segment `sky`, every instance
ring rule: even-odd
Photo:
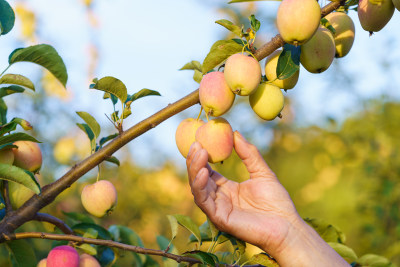
[[[90,26],[86,10],[80,0],[25,0],[24,2],[37,16],[40,42],[48,43],[55,47],[66,63],[69,76],[67,87],[72,94],[72,98],[67,104],[70,108],[70,115],[79,121],[74,111],[86,111],[92,114],[105,128],[111,125],[103,114],[113,112],[110,103],[102,101],[102,93],[87,89],[91,81],[87,75],[88,62],[87,55],[89,46],[94,43],[99,49],[99,61],[94,73],[95,77],[113,76],[123,81],[128,88],[128,93],[133,93],[143,88],[147,88],[159,91],[162,96],[145,98],[136,102],[132,109],[133,115],[125,121],[127,128],[198,88],[198,84],[192,80],[192,71],[177,71],[186,63],[192,60],[203,61],[213,43],[223,36],[226,31],[214,21],[227,17],[216,10],[217,3],[223,6],[229,1],[173,0],[168,1],[162,0],[145,1],[127,0],[94,0],[93,11],[98,23],[97,27]],[[395,100],[400,98],[400,50],[400,38],[398,26],[400,22],[400,12],[396,11],[393,18],[383,30],[371,37],[360,26],[356,12],[349,12],[356,26],[356,39],[352,50],[349,55],[334,62],[330,69],[321,74],[310,74],[302,67],[298,86],[286,94],[294,104],[296,111],[296,120],[300,125],[321,124],[327,115],[342,120],[359,109],[360,100],[379,97],[385,93]],[[142,165],[155,166],[169,159],[183,166],[184,162],[176,147],[174,138],[175,130],[181,120],[187,117],[196,117],[200,108],[198,105],[167,121],[130,143],[128,147],[135,161]],[[239,105],[226,116],[232,120],[234,129],[250,133],[255,126],[266,123],[257,119],[250,109],[244,105]],[[256,3],[265,16],[257,17],[261,22],[261,29],[258,35],[267,40],[276,34],[277,30],[264,25],[269,23],[268,14],[275,14],[280,2],[266,1]],[[17,29],[0,39],[3,47],[0,52],[0,68],[5,67],[8,55],[19,43]],[[265,148],[271,135],[268,126],[250,137],[261,147]],[[20,71],[30,77],[37,75],[40,67],[29,67],[23,65],[13,67],[10,71],[15,72]],[[51,99],[55,105],[66,104],[57,99]],[[10,1],[13,7],[20,1]],[[351,77],[350,87],[345,77]],[[16,29],[21,26],[17,20]]]

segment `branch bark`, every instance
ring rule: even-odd
[[[35,195],[22,206],[18,210],[9,212],[0,223],[0,232],[8,234],[13,232],[25,222],[32,219],[38,211],[49,204],[62,192],[68,188],[83,175],[99,164],[129,142],[139,136],[155,127],[162,122],[182,111],[200,102],[199,99],[198,89],[192,93],[159,111],[150,117],[140,122],[121,134],[111,142],[95,153],[70,169],[66,174],[56,181],[44,187],[43,187],[41,195]],[[280,35],[276,35],[271,41],[265,44],[255,52],[255,57],[259,60],[261,60],[269,55],[278,48],[283,46],[284,42]],[[344,1],[340,2],[332,2],[325,6],[321,11],[321,17],[325,16],[344,4]],[[4,242],[4,239],[0,238],[0,242]]]
[[[32,220],[44,222],[48,222],[48,223],[52,224],[58,228],[64,233],[70,235],[74,235],[74,233],[72,229],[65,223],[60,219],[45,213],[37,213]]]

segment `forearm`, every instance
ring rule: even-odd
[[[295,266],[302,267],[300,266],[311,267],[315,266],[334,267],[349,267],[350,265],[333,249],[320,237],[316,231],[300,218],[294,223],[293,227],[289,231],[287,237],[278,250],[274,252],[272,256],[278,261],[279,265],[283,267],[288,266]]]

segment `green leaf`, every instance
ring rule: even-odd
[[[31,80],[26,77],[22,75],[16,74],[4,74],[0,79],[0,84],[10,84],[23,86],[32,90],[35,91],[35,89],[34,85]]]
[[[200,83],[203,77],[203,74],[199,71],[196,69],[195,71],[194,69],[194,73],[193,77],[194,81],[197,81],[195,82]]]
[[[12,8],[7,1],[3,0],[0,0],[0,35],[4,35],[11,31],[14,25],[15,21],[15,14]]]
[[[32,244],[31,244],[25,240],[14,240],[10,242],[5,243],[10,253],[11,259],[12,257],[13,266],[24,267],[35,267],[37,263],[35,252],[34,252]]]
[[[73,231],[83,236],[86,232],[95,230],[98,234],[98,238],[100,239],[109,240],[113,239],[109,231],[99,225],[91,223],[80,223],[78,224],[77,224],[72,227]]]
[[[328,242],[329,245],[343,258],[347,261],[349,262],[353,262],[357,260],[358,257],[357,256],[353,249],[340,243],[334,242]]]
[[[321,20],[321,24],[331,32],[334,37],[336,33],[336,31],[329,21],[325,18],[322,18]]]
[[[118,256],[116,252],[113,251],[117,249],[114,249],[114,250],[108,247],[104,246],[98,246],[97,249],[97,257],[102,267],[103,266],[112,266],[112,265],[116,260]]]
[[[41,190],[40,186],[36,180],[33,174],[33,173],[18,167],[12,165],[0,163],[0,180],[5,180],[15,182],[24,186],[28,188],[37,194],[40,194]]]
[[[15,130],[18,124],[26,130],[31,130],[32,128],[32,126],[27,121],[20,118],[13,118],[9,123],[2,125],[2,127],[0,129],[0,136]]]
[[[282,52],[279,57],[276,72],[278,79],[282,80],[290,77],[296,73],[300,68],[299,63],[300,65],[300,46],[297,47],[293,45],[287,44],[285,44]]]
[[[118,166],[120,166],[120,161],[114,156],[110,156],[112,157],[107,158],[105,161],[115,164]]]
[[[0,99],[0,119],[1,125],[3,125],[7,123],[7,109],[8,109],[6,104],[4,100],[1,97]],[[2,144],[1,142],[0,144]]]
[[[186,252],[183,254],[185,256],[194,258],[199,260],[204,264],[206,264],[212,266],[216,266],[216,260],[218,263],[218,258],[214,254],[201,251],[197,250],[194,251]]]
[[[230,56],[237,53],[241,52],[243,48],[243,46],[232,40],[219,40],[213,44],[209,52],[203,62],[202,66],[202,70],[203,74],[204,74],[210,71],[222,63]]]
[[[172,215],[167,215],[167,217],[170,223],[171,231],[171,240],[175,239],[176,235],[177,237],[178,229],[178,222],[176,218]]]
[[[101,147],[107,142],[114,139],[115,138],[120,134],[117,133],[115,134],[113,134],[106,137],[101,138],[99,143]]]
[[[236,238],[236,237],[229,235],[229,240],[231,243],[234,249],[234,250],[235,253],[239,253],[239,255],[243,255],[245,251],[246,247],[246,243],[245,242],[241,240]]]
[[[12,86],[4,87],[0,88],[0,98],[2,98],[2,97],[16,93],[21,93],[25,91],[25,89],[19,86],[14,85],[10,85]]]
[[[0,151],[4,149],[14,148],[18,148],[17,146],[12,143],[8,143],[6,144],[0,145]]]
[[[124,83],[120,80],[114,77],[108,76],[102,78],[93,84],[90,85],[90,89],[95,89],[110,93],[111,94],[117,97],[123,104],[127,99],[127,89]]]
[[[362,256],[355,262],[364,267],[387,267],[392,266],[391,262],[386,258],[385,257],[373,254],[366,254]]]
[[[122,116],[123,119],[126,119],[128,117],[132,114],[130,106],[126,106],[123,111]]]
[[[118,122],[119,120],[119,116],[118,115],[119,111],[116,111],[111,114],[111,118],[114,122]]]
[[[188,63],[187,63],[181,68],[178,70],[195,70],[202,71],[202,67],[200,62],[198,61],[192,61]]]
[[[212,241],[213,239],[214,241],[217,236],[219,232],[219,231],[207,216],[207,223],[209,226],[210,232],[212,237]]]
[[[25,133],[15,133],[4,136],[1,136],[0,139],[0,145],[11,143],[13,143],[17,141],[29,141],[39,143],[41,143],[33,137]]]
[[[9,63],[10,65],[15,63],[24,61],[29,62],[35,63],[45,68],[51,72],[62,84],[65,88],[68,78],[66,67],[62,59],[57,52],[52,46],[45,44],[40,44],[24,48],[19,48],[15,50],[10,54],[9,59]]]
[[[67,216],[69,218],[75,221],[86,223],[90,223],[94,224],[94,220],[90,217],[82,213],[72,212],[64,212],[63,210],[63,214]]]
[[[258,31],[261,25],[260,21],[257,20],[253,14],[249,17],[249,20],[251,24],[252,29],[256,32]]]
[[[177,215],[173,215],[179,224],[191,232],[196,238],[198,241],[200,247],[201,244],[201,236],[199,228],[193,221],[191,218],[183,215],[175,214]]]
[[[96,138],[100,135],[101,129],[99,124],[94,117],[89,114],[89,113],[82,111],[80,112],[76,112],[78,115],[79,116],[86,122],[88,126],[92,131]]]
[[[130,101],[135,101],[140,98],[153,95],[156,96],[161,96],[161,94],[157,91],[144,88],[139,91],[131,96],[129,100]]]
[[[163,236],[158,236],[156,237],[157,243],[158,245],[161,250],[166,251],[168,248],[168,252],[174,254],[179,254],[177,250],[173,245],[170,240]],[[171,259],[163,257],[162,259],[163,261],[163,266],[166,267],[177,267],[178,265],[178,263]]]
[[[89,244],[83,244],[76,246],[83,251],[83,252],[93,256],[96,255],[97,255],[97,251],[95,247]]]
[[[234,24],[230,21],[225,19],[221,19],[214,22],[224,27],[233,33],[237,36],[241,38],[243,36],[241,27],[238,26]]]
[[[259,254],[253,255],[250,259],[248,263],[257,264],[268,267],[279,267],[279,264],[271,257],[267,254],[265,253],[261,253]]]
[[[330,242],[345,243],[346,238],[342,231],[340,230],[336,227],[332,225],[321,219],[312,218],[314,219],[312,219],[308,218],[303,219],[318,232],[317,233],[327,242]]]
[[[91,146],[91,150],[94,151],[96,150],[96,139],[94,134],[90,127],[86,124],[83,124],[77,123],[77,126],[84,132],[85,132],[88,137],[90,141]]]

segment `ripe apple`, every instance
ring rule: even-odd
[[[230,56],[227,60],[225,64],[224,73],[225,79],[229,87],[234,93],[238,95],[245,96],[250,95],[252,91],[256,89],[259,84],[261,80],[261,68],[259,62],[255,58],[239,53]]]
[[[37,267],[47,267],[47,258],[43,258],[45,259],[40,260],[38,264],[37,263]]]
[[[400,10],[400,0],[392,0],[393,3],[395,7],[399,12]]]
[[[284,41],[293,45],[300,45],[304,43],[311,38],[318,28],[320,23],[321,15],[321,10],[319,5],[317,1],[313,0],[283,0],[280,5],[278,9],[277,16],[277,27],[280,34]]]
[[[320,73],[328,69],[334,59],[336,50],[335,45],[334,39],[330,31],[324,27],[320,26],[317,31],[311,39],[301,46],[301,50],[300,61],[303,66],[307,70],[312,73]]]
[[[346,13],[340,12],[329,13],[325,18],[328,20],[335,30],[334,38],[336,51],[335,57],[340,58],[346,56],[349,52],[352,47],[354,41],[355,35],[355,28],[354,24],[352,20]]]
[[[203,108],[208,115],[215,116],[219,116],[227,112],[231,107],[234,101],[235,97],[225,80],[223,72],[211,72],[204,75],[200,83],[199,92],[199,96],[200,102]]]
[[[249,99],[250,105],[256,114],[261,118],[265,120],[272,120],[276,118],[282,110],[284,106],[284,97],[282,92],[280,88],[274,85],[266,83],[262,83],[257,89],[254,93],[250,95]]]
[[[0,150],[0,163],[5,164],[12,165],[14,161],[14,154],[11,148],[7,148],[7,149]]]
[[[59,246],[52,249],[49,253],[47,257],[47,267],[79,267],[79,255],[77,251],[73,247],[66,245],[62,245],[64,246]]]
[[[23,205],[26,201],[32,197],[35,193],[31,190],[24,186],[18,183],[9,181],[8,183],[9,189],[9,196],[11,204],[13,208],[13,209],[17,209]],[[39,182],[37,176],[35,174],[35,178],[37,182]]]
[[[188,118],[184,120],[179,124],[175,134],[175,138],[176,144],[181,154],[186,158],[188,154],[190,147],[195,140],[195,134],[197,130],[200,126],[204,124],[203,120],[191,118]]]
[[[83,189],[81,195],[81,201],[85,209],[91,214],[97,217],[102,217],[107,214],[110,214],[117,202],[117,192],[113,184],[106,180],[100,180],[95,183],[90,185],[86,185]]]
[[[275,50],[271,55],[267,57],[265,67],[265,74],[268,80],[273,84],[277,86],[282,89],[286,89],[285,90],[294,88],[294,87],[297,83],[299,76],[299,71],[298,71],[290,77],[282,80],[278,79],[276,73],[278,62],[279,57],[282,52],[282,50]]]
[[[228,158],[232,152],[233,148],[233,132],[231,127],[229,123],[226,119],[220,117],[211,120],[199,127],[196,133],[195,137],[196,141],[200,143],[204,149],[206,149],[208,153],[208,162],[213,163],[220,162]]]
[[[358,6],[358,15],[362,28],[372,34],[372,32],[377,32],[381,30],[389,21],[393,15],[394,11],[394,6],[392,0],[384,0],[379,4],[374,4],[367,0],[360,0]]]
[[[12,148],[14,155],[14,160],[13,165],[24,169],[32,172],[36,172],[40,170],[42,163],[42,156],[40,148],[38,144],[34,142],[26,141],[18,141],[14,143],[18,148]]]
[[[88,254],[85,253],[80,255],[80,260],[79,267],[101,267],[100,263],[98,262],[96,258]]]

